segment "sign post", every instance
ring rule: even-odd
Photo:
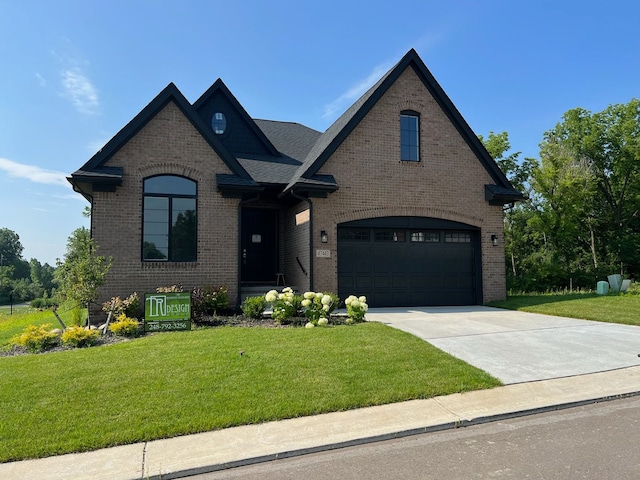
[[[169,292],[167,293],[161,293],[145,294],[145,332],[149,332],[179,330],[191,330],[191,314],[190,310],[191,306],[191,296],[189,292]]]

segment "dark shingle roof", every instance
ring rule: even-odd
[[[255,155],[250,158],[238,158],[238,161],[254,180],[259,183],[278,184],[286,185],[295,173],[301,164],[301,162],[289,157],[276,157]]]
[[[322,133],[298,123],[256,119],[254,121],[276,148],[281,153],[298,160],[303,161],[307,156]]]

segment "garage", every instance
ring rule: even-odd
[[[480,245],[478,229],[465,224],[438,219],[418,217],[384,217],[344,223],[338,226],[338,294],[342,299],[351,294],[365,295],[371,307],[470,305],[477,304],[481,298]]]

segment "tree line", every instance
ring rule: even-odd
[[[507,132],[497,134],[490,132],[487,138],[479,137],[516,188],[525,193],[527,199],[505,209],[505,246],[508,286],[511,290],[533,291],[570,288],[594,288],[597,281],[605,279],[608,274],[619,273],[628,278],[636,278],[640,269],[640,101],[633,98],[629,103],[611,105],[602,111],[594,113],[581,108],[568,110],[556,126],[544,133],[540,148],[540,159],[520,158],[520,153],[509,153],[511,148]]]
[[[28,261],[22,258],[23,247],[17,233],[7,228],[0,228],[0,304],[7,304],[12,299],[14,303],[24,302],[35,298],[50,297],[55,293],[55,285],[54,280],[55,268],[47,263],[41,264],[37,259],[33,258]]]

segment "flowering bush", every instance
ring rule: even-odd
[[[103,303],[102,308],[103,311],[108,313],[111,309],[113,304],[113,316],[118,316],[124,314],[129,317],[133,317],[137,315],[140,304],[140,300],[138,294],[135,292],[125,299],[123,301],[119,296],[113,297],[107,302]]]
[[[295,295],[290,287],[285,287],[280,294],[275,290],[269,291],[265,296],[266,302],[270,304],[272,308],[272,318],[279,323],[301,315],[301,309],[302,297]]]
[[[326,319],[328,324],[328,319],[331,314],[339,304],[339,298],[334,294],[317,292],[305,292],[302,299],[301,305],[305,310],[305,315],[314,325],[318,324],[320,319]]]
[[[366,297],[364,296],[357,297],[351,294],[345,301],[348,316],[351,321],[350,323],[356,323],[363,322],[365,318],[366,311],[368,310],[368,306],[366,302]]]

